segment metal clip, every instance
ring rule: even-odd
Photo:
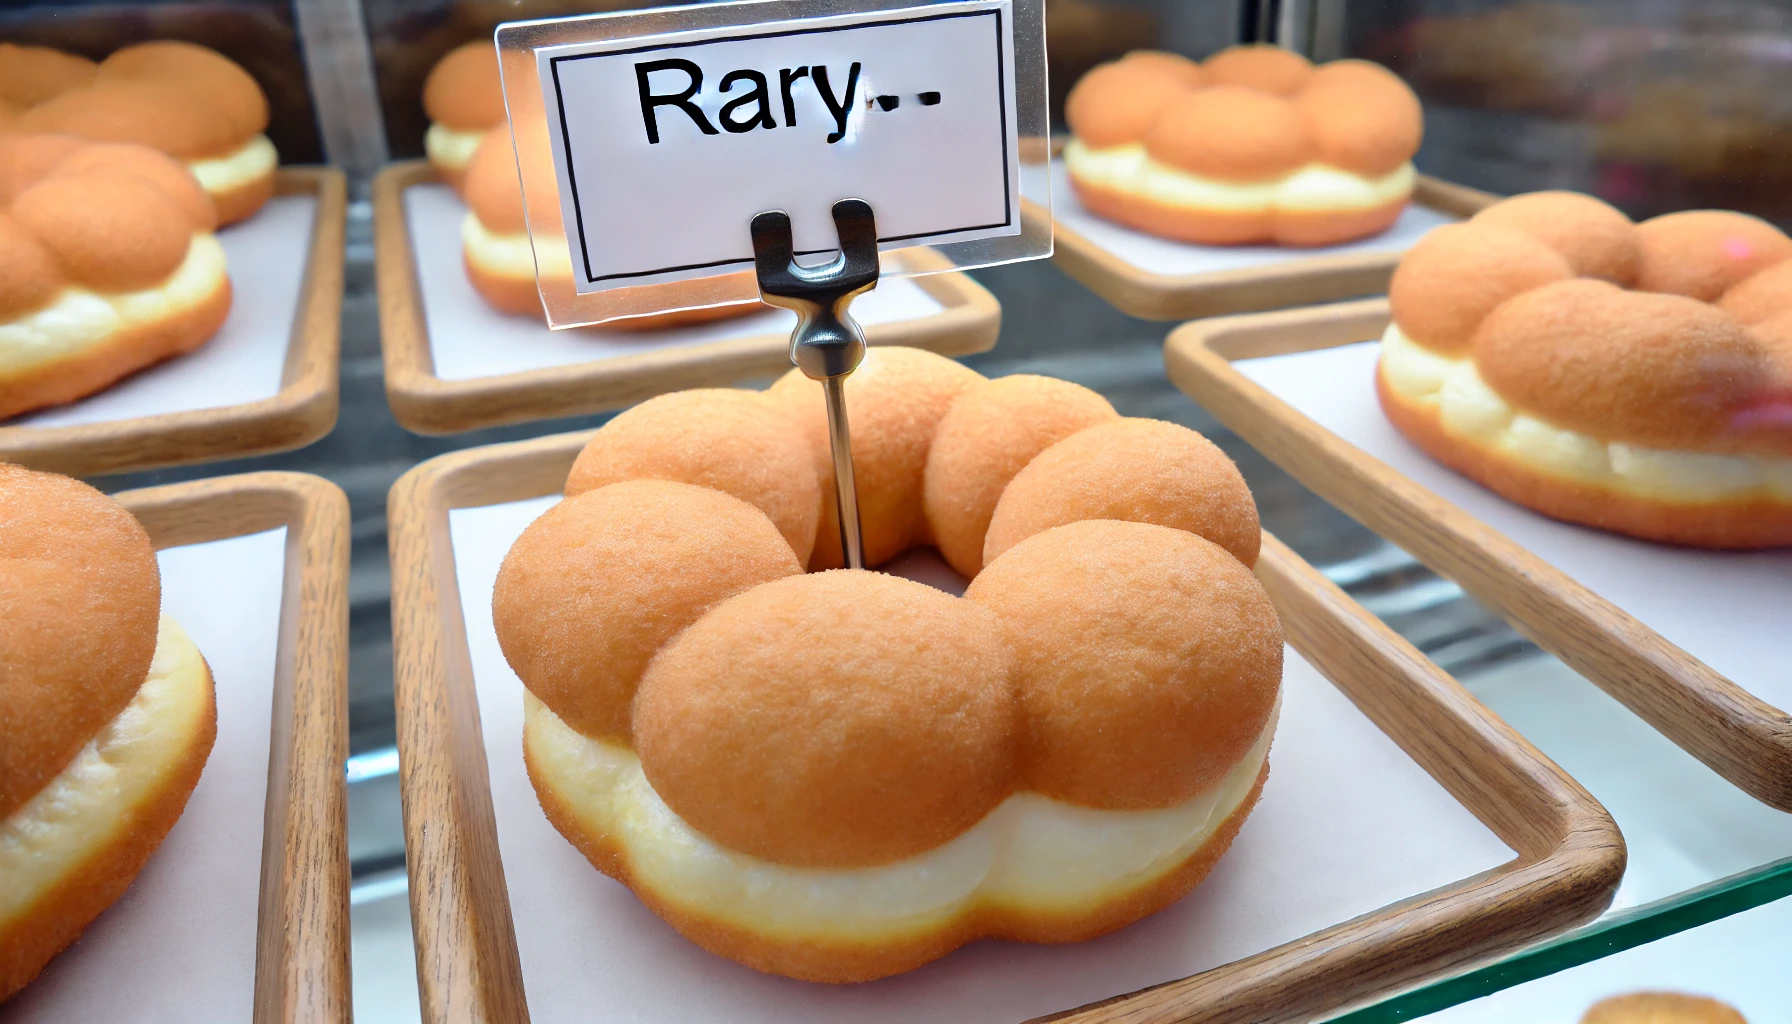
[[[854,297],[877,286],[879,267],[875,221],[869,204],[857,198],[836,201],[832,213],[840,243],[840,253],[827,264],[807,269],[796,264],[790,218],[784,211],[761,212],[750,222],[758,282],[764,302],[795,311],[799,319],[791,339],[790,359],[808,378],[821,382],[825,393],[842,549],[847,568],[863,568],[863,550],[843,381],[861,363],[865,350],[864,332],[846,309]]]

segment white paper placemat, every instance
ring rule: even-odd
[[[220,331],[200,349],[150,368],[81,401],[7,421],[7,425],[54,427],[96,423],[243,404],[273,397],[279,392],[306,266],[317,203],[314,196],[276,196],[251,219],[225,229],[218,236],[226,252],[233,293],[232,307]]]
[[[1114,224],[1091,213],[1078,202],[1061,159],[1052,160],[1049,171],[1042,165],[1022,166],[1022,195],[1040,197],[1050,183],[1053,219],[1099,247],[1144,272],[1172,276],[1194,275],[1262,266],[1323,256],[1404,252],[1434,227],[1454,222],[1460,218],[1415,204],[1408,205],[1394,225],[1380,235],[1334,246],[1299,248],[1275,246],[1200,246],[1155,237]]]
[[[1264,795],[1232,848],[1205,883],[1177,905],[1099,940],[1063,947],[981,941],[909,974],[857,986],[822,986],[762,975],[692,946],[635,900],[628,890],[598,873],[546,822],[521,759],[522,686],[502,658],[491,623],[490,596],[501,558],[523,528],[557,499],[546,498],[450,513],[451,534],[487,753],[500,844],[532,1019],[545,1023],[577,1020],[777,1022],[781,1024],[896,1021],[1013,1022],[1200,972],[1505,863],[1513,854],[1291,650],[1286,664],[1284,705]]]
[[[404,190],[404,203],[436,377],[446,380],[465,380],[589,362],[640,352],[770,334],[788,334],[796,324],[794,312],[771,310],[708,324],[642,332],[598,329],[549,330],[538,318],[503,314],[486,305],[468,282],[462,262],[461,226],[468,209],[449,187],[439,184],[423,184]],[[941,312],[944,307],[910,278],[884,278],[874,290],[853,300],[852,314],[863,325],[920,319]]]
[[[1792,898],[1785,898],[1423,1017],[1430,1024],[1577,1024],[1585,1010],[1604,997],[1639,991],[1675,991],[1717,998],[1739,1009],[1751,1024],[1779,1024],[1792,1019],[1792,969]]]
[[[81,938],[50,963],[41,976],[0,1009],[3,1024],[89,1024],[106,1021],[158,1024],[249,1020],[252,1011],[264,808],[267,790],[271,703],[284,581],[285,529],[160,552],[164,611],[179,620],[209,663],[216,683],[218,721],[216,743],[182,816],[124,896],[90,925]]]

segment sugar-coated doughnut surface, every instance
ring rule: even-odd
[[[927,459],[924,484],[925,515],[935,544],[949,565],[969,578],[981,570],[984,539],[998,499],[1013,477],[1046,448],[1086,427],[1119,418],[1107,400],[1096,393],[1072,382],[1034,375],[1013,375],[975,383],[961,394],[939,424]]]
[[[1096,147],[1107,147],[1141,140],[1168,105],[1181,96],[1194,83],[1166,57],[1148,60],[1145,52],[1126,60],[1098,66],[1083,77],[1066,99],[1065,118],[1077,137]]]
[[[1410,160],[1420,145],[1423,129],[1422,109],[1416,96],[1399,78],[1381,66],[1362,60],[1339,60],[1316,69],[1293,99],[1312,145],[1315,160],[1323,164],[1366,175],[1383,175],[1393,172]]]
[[[1253,181],[1284,176],[1311,161],[1314,152],[1301,116],[1293,104],[1279,96],[1240,87],[1223,85],[1189,91],[1168,103],[1141,140],[1150,157],[1197,175],[1224,180]]]
[[[654,661],[640,684],[635,711],[635,741],[646,777],[672,810],[694,827],[732,849],[794,866],[859,867],[888,863],[938,846],[974,825],[1006,796],[1012,774],[1014,704],[1010,690],[1009,655],[994,614],[923,584],[865,570],[833,570],[760,585],[720,605],[676,638]]]
[[[1573,270],[1561,254],[1534,237],[1507,225],[1444,225],[1426,234],[1401,260],[1390,283],[1389,299],[1394,318],[1415,342],[1440,353],[1453,354],[1468,350],[1482,321],[1494,308],[1514,297],[1541,286],[1573,278]]]
[[[767,515],[791,547],[799,563],[807,563],[820,517],[821,493],[812,451],[794,426],[786,408],[760,393],[733,389],[696,389],[662,395],[628,409],[603,426],[580,453],[568,477],[565,490],[568,497],[631,478],[670,480],[713,488],[752,504]]]
[[[1620,211],[1591,196],[1567,191],[1545,191],[1512,197],[1485,208],[1470,219],[1473,224],[1506,226],[1539,241],[1564,259],[1574,275],[1604,279],[1628,287],[1636,280],[1641,260],[1641,249],[1635,225]]]
[[[1581,1018],[1581,1024],[1749,1024],[1742,1014],[1727,1004],[1709,997],[1673,992],[1638,992],[1606,998],[1590,1007]]]
[[[667,641],[721,601],[758,584],[801,572],[800,564],[769,518],[746,502],[710,488],[661,480],[630,480],[569,497],[536,520],[516,541],[500,568],[493,595],[494,627],[507,660],[527,687],[572,727],[590,736],[628,737],[630,705],[647,662]]]
[[[1189,532],[1145,523],[1090,518],[1034,534],[997,557],[970,585],[965,598],[997,613],[1015,656],[1014,678],[1021,709],[1019,772],[1026,788],[1070,803],[1109,809],[1159,808],[1178,804],[1217,784],[1260,737],[1280,689],[1283,637],[1274,607],[1251,571],[1223,548]]]
[[[429,119],[454,131],[483,131],[506,121],[495,43],[488,38],[462,44],[447,53],[431,70],[425,80],[422,96],[423,107]]]
[[[160,574],[147,533],[130,513],[93,488],[74,479],[0,463],[0,820],[8,816],[53,778],[102,726],[122,710],[143,681],[155,650],[160,604]]]
[[[1234,463],[1210,441],[1186,427],[1155,420],[1128,418],[1087,428],[1046,449],[1014,477],[995,508],[985,541],[985,566],[1033,534],[1085,519],[1112,519],[1154,524],[1184,530],[1211,540],[1248,566],[1255,564],[1261,539],[1255,502]]]
[[[1667,214],[1643,222],[1636,227],[1642,257],[1636,286],[1639,290],[1683,295],[1703,302],[1716,302],[1726,290],[1768,267],[1792,257],[1792,240],[1769,223],[1747,214],[1706,210]]]
[[[860,367],[848,377],[845,389],[866,565],[877,566],[912,546],[930,541],[923,496],[926,465],[936,428],[961,393],[985,378],[956,361],[922,350],[893,346],[869,348]],[[810,570],[842,567],[834,489],[834,475],[826,424],[825,400],[821,385],[793,369],[777,381],[767,394],[790,405],[811,446],[822,493],[822,516],[809,566]]]

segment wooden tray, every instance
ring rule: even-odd
[[[275,195],[314,195],[317,201],[308,251],[303,254],[304,272],[278,392],[269,398],[241,404],[67,426],[0,425],[0,460],[76,476],[134,471],[292,450],[319,440],[333,428],[338,412],[338,371],[347,183],[341,170],[318,167],[288,167],[277,170]],[[278,272],[283,268],[232,268],[231,273]]]
[[[404,198],[405,190],[437,180],[425,160],[390,165],[378,174],[373,185],[376,268],[387,395],[394,414],[405,428],[424,434],[447,434],[489,426],[608,411],[672,390],[732,384],[751,377],[779,374],[789,368],[788,331],[613,356],[586,362],[461,380],[437,377],[425,314],[425,302],[414,257]],[[965,274],[947,272],[916,278],[915,283],[945,309],[915,320],[866,325],[870,344],[912,346],[954,356],[986,351],[994,345],[1000,328],[1000,306],[992,295]],[[905,257],[916,270],[949,266],[944,258],[927,252]]]
[[[1264,1024],[1305,1019],[1506,951],[1591,917],[1608,903],[1624,869],[1624,843],[1610,817],[1586,792],[1409,645],[1267,534],[1258,573],[1280,610],[1290,643],[1455,800],[1518,855],[1512,861],[1204,973],[1045,1018],[1083,1022],[1193,1019]],[[398,734],[412,909],[424,1021],[522,1021],[528,1019],[516,934],[503,872],[448,511],[556,494],[588,432],[460,451],[425,462],[400,478],[389,499]]]
[[[1054,259],[1063,270],[1125,314],[1149,320],[1176,320],[1323,302],[1384,292],[1400,254],[1388,252],[1342,254],[1288,249],[1288,259],[1275,263],[1180,275],[1151,272],[1133,264],[1054,217]],[[1414,191],[1413,204],[1464,219],[1499,199],[1495,195],[1420,174]],[[1037,165],[1033,173],[1049,173],[1049,168]],[[1053,154],[1060,150],[1063,139],[1056,139]]]
[[[1165,357],[1170,379],[1233,430],[1313,490],[1500,613],[1520,631],[1621,702],[1656,729],[1747,793],[1778,809],[1792,811],[1792,716],[1757,698],[1545,560],[1304,415],[1230,365],[1235,360],[1315,351],[1379,338],[1390,318],[1385,298],[1322,307],[1222,318],[1183,325],[1168,337]]]

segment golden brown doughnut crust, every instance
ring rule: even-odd
[[[1792,259],[1786,259],[1754,274],[1729,289],[1717,303],[1718,307],[1729,313],[1745,324],[1755,325],[1792,312]]]
[[[1007,796],[1013,772],[1014,703],[1001,627],[989,611],[921,583],[864,570],[839,570],[795,576],[758,586],[723,602],[676,637],[655,657],[641,681],[634,707],[635,744],[647,779],[666,804],[690,825],[728,848],[790,866],[846,868],[884,864],[933,849],[972,827]]]
[[[975,383],[956,399],[936,430],[926,464],[923,499],[929,531],[942,556],[963,576],[974,577],[983,566],[982,551],[988,524],[1003,490],[1015,475],[1047,447],[1089,426],[1119,418],[1109,402],[1097,393],[1071,382],[1041,376],[1018,374]]]
[[[1593,197],[1568,191],[1544,191],[1507,198],[1484,209],[1471,218],[1471,224],[1505,226],[1539,241],[1561,256],[1577,276],[1600,278],[1627,287],[1635,283],[1641,260],[1641,249],[1635,225],[1622,212]]]
[[[1140,140],[1166,107],[1199,80],[1199,69],[1192,77],[1173,62],[1172,55],[1141,51],[1119,62],[1099,65],[1081,78],[1066,97],[1065,118],[1075,135],[1091,147],[1102,148]]]
[[[485,130],[506,121],[498,61],[494,43],[489,38],[465,43],[448,52],[430,71],[423,85],[422,103],[430,120],[458,132]]]
[[[1167,104],[1141,139],[1150,155],[1158,161],[1199,176],[1221,180],[1249,182],[1281,177],[1312,161],[1314,153],[1303,119],[1293,103],[1282,97],[1237,86],[1220,85],[1186,92]]]
[[[34,106],[63,93],[89,84],[96,74],[97,65],[86,58],[45,47],[22,46],[0,41],[0,103],[21,109]]]
[[[1792,544],[1792,503],[1758,499],[1742,502],[1672,504],[1545,474],[1446,432],[1439,422],[1437,412],[1406,401],[1389,387],[1379,369],[1375,383],[1382,408],[1397,430],[1431,457],[1505,498],[1556,519],[1659,542],[1715,549],[1762,549]]]
[[[1581,1019],[1581,1024],[1747,1024],[1745,1018],[1733,1007],[1714,999],[1688,994],[1665,992],[1638,992],[1606,998],[1590,1007]]]
[[[783,406],[756,392],[733,389],[697,389],[663,394],[624,411],[601,428],[579,454],[568,476],[564,492],[570,497],[611,483],[632,479],[662,479],[710,487],[745,501],[766,514],[791,546],[799,563],[807,563],[820,517],[821,494],[812,453]]]
[[[1792,240],[1769,223],[1749,215],[1734,212],[1703,210],[1660,215],[1636,226],[1641,255],[1636,289],[1680,295],[1704,302],[1715,302],[1731,287],[1773,264],[1792,258]]]
[[[135,808],[128,821],[122,822],[112,843],[91,855],[34,903],[20,927],[0,932],[0,1004],[36,978],[53,957],[74,942],[96,917],[121,898],[181,815],[201,775],[216,738],[215,689],[208,664],[205,669],[207,709],[202,723],[179,763],[170,769],[167,783],[155,799]]]
[[[1027,537],[1083,519],[1112,519],[1170,527],[1212,540],[1248,567],[1256,563],[1261,533],[1254,499],[1234,463],[1216,446],[1193,430],[1163,421],[1127,418],[1083,429],[1045,450],[1013,478],[998,502],[987,533],[983,557],[986,566]]]
[[[1416,96],[1397,76],[1376,64],[1359,60],[1341,60],[1318,67],[1293,99],[1318,162],[1363,175],[1379,177],[1395,171],[1409,161],[1419,148],[1423,133],[1422,109]]]
[[[1271,44],[1246,44],[1229,47],[1208,58],[1202,65],[1207,84],[1236,86],[1271,95],[1290,96],[1305,87],[1314,71],[1313,65],[1302,55]]]
[[[1427,233],[1398,263],[1390,284],[1389,299],[1393,319],[1416,344],[1446,355],[1464,354],[1473,343],[1476,331],[1490,312],[1513,297],[1550,283],[1570,280],[1574,274],[1564,257],[1530,235],[1504,225],[1484,224],[1443,225]]]
[[[147,533],[133,516],[97,490],[74,479],[0,463],[0,821],[10,816],[62,770],[74,755],[128,704],[146,678],[155,650],[160,612],[160,571]]]
[[[268,127],[268,103],[258,84],[242,68],[214,50],[188,43],[164,40],[134,45],[117,51],[101,63],[90,86],[66,91],[24,113],[19,124],[28,131],[64,133],[98,140],[144,144],[185,160],[216,158],[234,152]]]
[[[1262,734],[1278,697],[1284,640],[1276,610],[1251,571],[1227,550],[1190,532],[1145,523],[1087,519],[1034,534],[993,560],[966,590],[966,599],[996,612],[1015,657],[1014,679],[1021,706],[1019,772],[1025,788],[1072,804],[1117,810],[1171,807],[1219,784]]]
[[[500,567],[493,594],[493,624],[505,657],[527,688],[570,726],[589,737],[629,737],[630,705],[647,663],[667,641],[718,603],[753,586],[802,571],[789,546],[762,512],[742,500],[706,487],[661,480],[631,480],[566,498],[532,523],[515,542]]]
[[[951,928],[904,941],[847,944],[782,940],[707,917],[666,900],[650,888],[635,881],[625,859],[607,837],[582,831],[576,816],[535,770],[525,745],[525,761],[546,817],[598,870],[628,886],[647,907],[698,947],[760,971],[813,982],[840,984],[863,982],[908,972],[981,938],[1051,944],[1082,942],[1122,928],[1174,904],[1201,883],[1230,846],[1260,796],[1269,771],[1267,762],[1246,800],[1178,868],[1132,892],[1073,916],[989,907],[957,920]]]

